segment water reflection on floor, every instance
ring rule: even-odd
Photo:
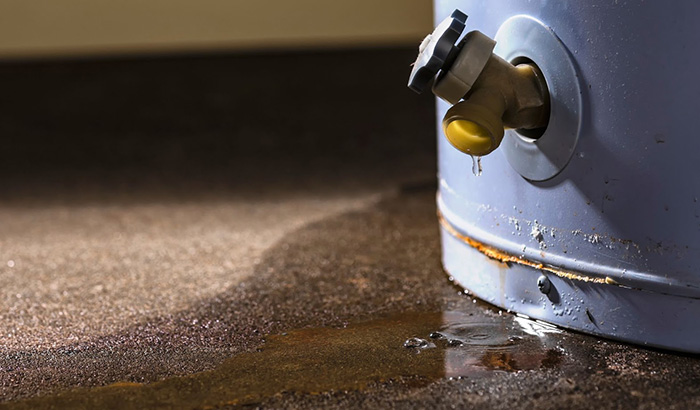
[[[430,335],[436,338],[438,344],[446,342],[448,347],[445,353],[445,377],[473,377],[489,370],[515,371],[554,367],[560,364],[564,353],[558,335],[561,331],[549,325],[536,322],[526,318],[510,316],[483,321],[475,316],[469,316],[456,312],[445,312],[443,316],[443,325],[438,334]]]
[[[370,383],[411,380],[412,385],[426,384],[444,378],[478,378],[487,376],[491,372],[510,372],[558,367],[566,357],[566,351],[561,345],[561,331],[548,325],[513,315],[496,315],[491,308],[481,304],[470,312],[410,312],[382,319],[350,324],[342,328],[304,328],[269,336],[257,351],[234,356],[214,370],[183,377],[177,377],[150,384],[118,383],[92,389],[77,389],[57,395],[9,404],[6,408],[32,408],[50,405],[54,408],[141,408],[163,406],[174,408],[215,407],[223,405],[255,403],[283,392],[315,394],[327,391],[361,390]]]

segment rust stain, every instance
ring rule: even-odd
[[[126,388],[133,387],[140,387],[144,385],[141,383],[132,382],[126,381],[119,381],[121,382],[116,382],[109,385],[107,386],[110,387],[115,388],[128,387]]]
[[[607,277],[606,276],[604,280],[606,284],[615,285],[619,285],[617,281],[616,282],[613,278]]]
[[[587,276],[577,273],[556,268],[551,266],[521,258],[517,256],[504,252],[475,240],[460,233],[448,222],[440,212],[438,212],[438,218],[441,225],[446,231],[456,238],[464,242],[480,252],[489,258],[504,263],[514,263],[523,265],[554,274],[557,276],[568,279],[601,284],[610,284],[606,279]]]

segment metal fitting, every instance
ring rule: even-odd
[[[551,282],[545,275],[541,275],[537,280],[537,286],[541,293],[548,295],[550,292],[552,287]]]
[[[434,94],[453,105],[447,112],[443,120],[443,130],[450,143],[459,150],[474,156],[487,155],[500,145],[506,128],[531,130],[544,129],[549,121],[550,105],[548,89],[543,74],[532,61],[515,61],[515,66],[492,53],[496,43],[479,31],[468,32],[458,45],[454,45],[455,32],[461,33],[465,26],[466,15],[456,10],[452,16],[441,23],[433,34],[427,38],[421,46],[421,51],[409,81],[409,87],[417,91],[422,90],[424,85],[421,81],[437,75],[432,89]],[[528,136],[536,136],[538,132],[531,132]]]

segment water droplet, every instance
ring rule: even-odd
[[[478,176],[480,176],[482,173],[481,157],[480,156],[474,157],[476,156],[471,156],[472,160],[472,171],[473,175]]]
[[[431,332],[429,336],[430,338],[435,339],[441,339],[445,337],[442,333],[438,332]]]
[[[457,339],[451,339],[448,341],[448,345],[451,346],[462,346],[463,344],[463,342]]]
[[[428,342],[424,339],[414,337],[406,340],[403,345],[406,348],[422,348],[428,346]]]

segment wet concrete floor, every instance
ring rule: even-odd
[[[587,407],[600,400],[599,408],[648,408],[693,407],[700,399],[700,359],[633,347],[560,330],[500,311],[465,295],[449,282],[440,268],[432,191],[394,194],[364,209],[335,216],[299,229],[268,250],[249,279],[172,316],[151,318],[121,331],[85,343],[44,350],[4,352],[2,361],[4,393],[11,401],[0,408],[214,408],[238,405],[306,407],[364,405],[413,407],[463,405],[503,408],[526,404],[544,408]],[[184,361],[207,361],[204,372],[173,372]],[[79,388],[84,385],[105,387]]]
[[[0,214],[0,308],[0,408],[359,408],[693,408],[700,405],[700,361],[697,357],[640,348],[565,331],[504,312],[470,297],[450,282],[441,267],[435,203],[435,158],[432,101],[403,94],[403,76],[413,50],[378,50],[333,53],[132,61],[15,64],[0,67],[6,93],[17,103],[4,105],[0,130],[17,137],[8,143],[15,153],[2,167]],[[258,90],[240,79],[271,64],[292,64],[300,71],[288,74],[296,78],[322,63],[330,76],[311,85],[293,113],[280,116],[300,137],[296,148],[275,124],[258,123],[263,96],[299,92],[287,78]],[[367,122],[356,122],[339,136],[342,149],[327,143],[327,127],[294,121],[312,112],[321,117],[335,110],[316,103],[331,85],[346,96],[340,107]],[[370,59],[379,68],[366,91],[343,75]],[[30,115],[26,89],[44,106],[41,122]],[[128,116],[129,127],[110,119],[114,112]],[[200,105],[166,99],[176,92]],[[87,141],[91,134],[103,136],[109,147]],[[46,102],[60,97],[73,103],[56,107]],[[94,104],[102,94],[115,96],[109,103]],[[254,126],[264,138],[249,139]],[[229,108],[237,106],[236,121],[230,120]]]

